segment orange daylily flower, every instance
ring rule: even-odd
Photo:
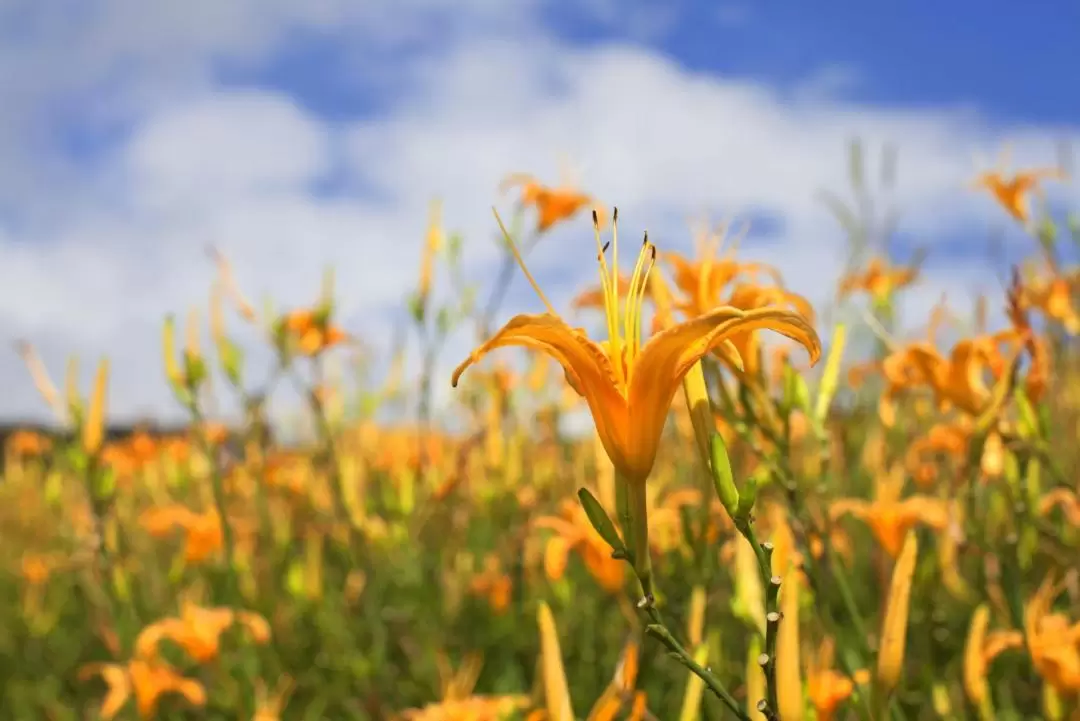
[[[573,549],[581,557],[590,573],[603,589],[615,595],[622,591],[625,581],[626,564],[621,560],[612,557],[611,548],[591,524],[583,508],[571,499],[563,502],[561,517],[551,516],[540,517],[534,523],[534,527],[553,530],[557,533],[547,541],[544,556],[544,567],[548,578],[554,581],[563,577],[570,553]]]
[[[867,292],[877,302],[886,302],[898,289],[911,285],[917,279],[919,271],[918,265],[903,267],[890,266],[886,261],[879,257],[874,257],[869,262],[865,270],[851,273],[840,280],[839,297],[843,298],[857,291]]]
[[[504,614],[510,605],[513,587],[510,577],[502,572],[498,558],[494,554],[490,554],[485,558],[484,571],[473,577],[469,588],[473,594],[484,597],[494,611],[498,614]]]
[[[1030,193],[1035,190],[1043,179],[1061,179],[1065,176],[1059,168],[1043,168],[1020,171],[1010,176],[1000,171],[990,171],[979,174],[973,184],[973,188],[987,190],[1004,210],[1020,222],[1025,223],[1030,219]]]
[[[120,476],[126,476],[139,472],[158,458],[162,445],[162,439],[153,437],[146,429],[139,428],[127,438],[108,443],[104,447],[101,454],[102,462],[109,467]]]
[[[45,455],[52,447],[52,441],[48,436],[34,431],[24,430],[18,430],[11,434],[5,442],[5,449],[14,455],[28,457]]]
[[[644,239],[622,315],[614,286],[617,270],[617,230],[613,230],[612,262],[609,268],[597,223],[595,230],[603,285],[608,289],[605,307],[608,324],[608,340],[602,344],[590,339],[584,331],[566,324],[543,295],[514,247],[519,264],[549,311],[541,315],[517,315],[453,371],[452,383],[455,387],[464,371],[497,347],[520,346],[547,353],[561,364],[570,384],[586,401],[605,449],[619,473],[630,482],[644,483],[652,470],[660,440],[674,396],[688,370],[711,350],[727,344],[733,334],[769,328],[802,343],[814,364],[820,355],[820,338],[805,317],[793,311],[772,307],[746,311],[730,307],[717,308],[702,316],[673,326],[642,342],[640,321],[645,286],[655,260],[654,246]]]
[[[29,586],[41,586],[45,584],[60,564],[61,559],[55,554],[44,554],[25,552],[22,556],[20,565],[21,575]]]
[[[957,461],[964,461],[967,455],[973,427],[968,418],[962,418],[954,422],[934,424],[925,435],[915,440],[909,447],[905,457],[906,468],[920,488],[930,488],[937,479],[937,467],[933,461],[938,457],[950,458]],[[1005,458],[1002,438],[998,432],[991,430],[986,441],[980,463],[983,473],[989,477],[998,477],[1003,472]]]
[[[987,644],[994,643],[1002,650],[1009,648],[1022,648],[1026,641],[1028,653],[1036,670],[1049,685],[1062,694],[1067,695],[1080,693],[1080,622],[1071,623],[1063,614],[1051,612],[1053,601],[1062,589],[1051,572],[1025,606],[1023,635],[1018,631],[997,631],[989,637]]]
[[[219,515],[213,510],[197,513],[181,505],[170,505],[147,510],[140,518],[140,522],[150,535],[160,538],[171,533],[174,528],[181,527],[185,533],[184,559],[190,563],[200,563],[223,546],[223,533]]]
[[[899,554],[908,530],[916,524],[922,524],[940,531],[947,527],[949,519],[949,503],[940,499],[921,495],[914,495],[901,500],[900,496],[905,480],[902,466],[897,465],[887,474],[882,474],[877,478],[874,501],[858,499],[840,499],[830,503],[829,514],[832,521],[844,515],[852,515],[868,524],[875,537],[890,556],[896,558]]]
[[[1080,282],[1080,271],[1074,271],[1066,274],[1058,273],[1047,275],[1037,275],[1032,273],[1020,283],[1016,299],[1017,309],[1037,308],[1048,318],[1061,324],[1070,335],[1080,334],[1080,312],[1075,305],[1074,298]]]
[[[332,347],[348,340],[350,336],[339,327],[331,324],[324,311],[309,309],[299,309],[286,314],[279,321],[287,337],[295,342],[300,353],[306,356],[315,356]]]
[[[690,317],[702,315],[721,303],[720,298],[723,291],[729,284],[742,277],[755,284],[762,275],[769,277],[777,287],[781,284],[780,273],[774,266],[758,263],[745,263],[735,260],[734,253],[742,236],[737,237],[730,242],[731,249],[718,256],[721,246],[729,243],[727,223],[713,231],[705,229],[697,231],[695,239],[695,259],[691,260],[678,253],[672,252],[664,253],[662,259],[670,266],[675,284],[683,296],[677,307]]]
[[[869,683],[870,677],[868,670],[861,669],[854,672],[854,680],[834,669],[835,644],[833,638],[825,638],[807,664],[807,690],[810,701],[817,715],[817,721],[831,721],[839,706],[851,696],[854,691],[856,683],[860,685]]]
[[[1053,601],[1062,589],[1050,574],[1027,605],[1024,616],[1025,635],[1033,665],[1046,682],[1064,694],[1080,694],[1080,622],[1071,623],[1063,614],[1051,612]]]
[[[520,205],[534,207],[538,213],[536,229],[538,233],[545,232],[558,223],[571,218],[583,208],[593,203],[592,197],[570,187],[562,186],[553,188],[542,185],[530,175],[518,173],[507,177],[501,185],[501,190],[521,186]]]
[[[216,658],[219,652],[219,638],[226,630],[235,624],[246,628],[254,641],[261,644],[266,643],[270,636],[270,625],[261,615],[247,611],[237,611],[224,607],[205,608],[190,602],[184,602],[178,617],[166,618],[149,625],[140,632],[135,643],[136,655],[142,658],[156,658],[160,642],[167,638],[178,645],[197,663],[206,663]]]
[[[886,424],[890,426],[895,413],[893,406],[896,397],[905,389],[921,386],[929,386],[939,406],[943,410],[951,405],[972,416],[978,416],[985,408],[992,395],[984,379],[987,369],[996,381],[1006,370],[1008,363],[999,348],[999,344],[1016,339],[1016,331],[1010,330],[994,335],[962,340],[953,347],[949,358],[943,357],[932,344],[924,341],[911,344],[890,354],[882,363],[882,370],[887,382],[879,407],[879,413]]]
[[[160,698],[167,694],[180,694],[193,706],[204,706],[207,699],[206,689],[199,682],[182,676],[175,670],[163,662],[156,660],[133,659],[126,664],[106,663],[95,663],[84,666],[79,670],[79,678],[84,681],[94,676],[100,676],[109,687],[99,712],[100,716],[107,721],[115,717],[123,708],[133,693],[140,718],[149,719],[155,715]]]

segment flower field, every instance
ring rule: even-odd
[[[980,298],[974,318],[960,318],[942,303],[910,333],[896,322],[903,294],[918,292],[922,262],[891,259],[855,207],[827,198],[851,244],[851,264],[834,296],[862,314],[826,325],[810,300],[787,289],[780,273],[740,247],[738,227],[691,227],[695,251],[677,254],[620,222],[616,208],[582,191],[512,174],[502,190],[515,196],[490,221],[501,237],[502,275],[472,286],[460,279],[461,239],[447,233],[434,205],[416,286],[407,303],[424,358],[416,384],[405,383],[397,354],[389,375],[355,404],[325,370],[329,359],[362,342],[337,322],[332,275],[311,307],[268,313],[255,309],[219,253],[204,313],[163,321],[161,373],[190,422],[176,431],[109,435],[109,361],[102,360],[88,389],[39,360],[31,337],[19,346],[28,374],[62,431],[17,430],[4,441],[0,509],[0,719],[470,720],[881,719],[1080,719],[1080,488],[1078,484],[1080,271],[1067,263],[1080,229],[1040,203],[1042,184],[1068,180],[1059,168],[980,174],[972,189],[1031,237],[1027,261],[1010,269],[1001,292]],[[557,226],[580,234],[575,263],[597,263],[596,280],[566,309],[553,306],[529,269],[529,252]],[[234,334],[243,325],[255,330],[277,359],[271,381],[297,390],[314,433],[300,444],[276,440],[270,411]],[[434,370],[449,333],[475,333],[474,349],[449,376]],[[532,285],[532,313],[513,316],[501,308],[508,280]],[[236,398],[245,420],[226,424],[209,411],[209,393]],[[435,422],[435,387],[453,387],[454,428]],[[435,303],[434,283],[456,278],[453,303]],[[407,406],[406,422],[383,422],[378,410],[392,403]],[[592,419],[587,434],[569,433],[562,421],[575,413]]]

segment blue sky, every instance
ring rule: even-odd
[[[130,3],[125,0],[91,0],[73,14],[26,0],[3,11],[0,86],[6,100],[0,111],[0,245],[9,260],[0,271],[0,340],[32,339],[56,370],[68,354],[115,356],[114,410],[121,416],[174,413],[160,378],[157,332],[162,315],[204,305],[213,274],[203,251],[211,243],[227,252],[250,295],[273,297],[279,308],[311,302],[326,264],[338,267],[342,318],[377,349],[385,351],[415,275],[429,200],[444,199],[446,224],[466,237],[467,272],[482,286],[496,261],[490,207],[510,209],[513,199],[496,191],[503,174],[523,170],[553,184],[565,173],[604,203],[616,203],[631,234],[646,230],[667,248],[690,250],[686,219],[703,215],[752,221],[743,255],[779,265],[792,287],[819,302],[827,299],[845,253],[842,233],[814,195],[823,188],[848,196],[845,153],[849,138],[864,135],[872,163],[886,141],[900,147],[899,180],[892,196],[903,212],[897,249],[901,259],[919,245],[930,248],[926,285],[907,302],[915,319],[945,292],[962,308],[976,290],[997,288],[999,271],[984,250],[988,235],[1001,230],[1010,259],[1029,252],[1034,243],[987,199],[965,188],[976,168],[1009,143],[1015,165],[1055,163],[1058,140],[1076,139],[1080,101],[1069,90],[1080,56],[1069,30],[1080,27],[1080,9],[1053,2],[994,12],[976,3],[831,3],[827,12],[803,3],[613,2],[387,0],[381,3],[264,1]],[[582,220],[555,231],[529,261],[560,303],[594,277],[589,226]],[[40,415],[43,410],[16,358],[0,357],[0,376],[17,390],[0,402],[0,416]],[[517,282],[505,312],[538,309],[526,284]],[[469,332],[453,338],[442,361],[450,368],[469,345]],[[1057,208],[1075,206],[1071,185],[1049,188]]]
[[[621,5],[615,18],[587,3],[551,2],[539,14],[545,30],[578,47],[628,41],[657,50],[691,71],[750,79],[782,89],[795,89],[825,69],[838,69],[852,74],[842,87],[845,98],[901,108],[928,106],[970,106],[1000,121],[1072,124],[1080,114],[1080,98],[1070,91],[1066,68],[1080,66],[1080,47],[1075,44],[1075,28],[1080,26],[1080,7],[1063,3],[1034,3],[1025,7],[995,8],[969,0],[947,3],[868,3],[844,0],[829,4],[827,12],[805,3],[716,3],[704,1],[680,3],[678,13],[665,13],[666,3],[651,0]],[[323,32],[299,31],[288,34],[273,54],[251,67],[222,61],[218,75],[223,84],[264,84],[286,90],[313,111],[327,118],[348,118],[375,112],[394,95],[392,82],[357,76],[348,71],[349,42]],[[378,58],[388,66],[435,52],[439,41],[430,37],[393,47]],[[637,16],[654,17],[658,18],[646,28],[634,27]]]
[[[703,72],[731,74],[791,88],[825,66],[844,68],[855,73],[855,81],[844,93],[855,100],[905,107],[969,104],[1003,121],[1073,123],[1080,113],[1080,98],[1068,91],[1067,69],[1080,63],[1080,49],[1075,42],[1075,29],[1080,26],[1080,6],[1066,3],[990,4],[967,0],[939,3],[872,3],[842,0],[823,6],[807,3],[747,3],[720,6],[710,2],[690,2],[664,33],[643,42],[675,58],[686,67]],[[561,7],[547,14],[556,31],[584,44],[620,40],[621,31]]]

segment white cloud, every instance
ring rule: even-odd
[[[153,194],[136,200],[158,208],[178,208],[205,201],[222,206],[251,193],[268,194],[296,192],[328,169],[328,135],[324,127],[286,99],[263,93],[237,92],[220,96],[205,98],[164,117],[156,118],[138,131],[128,148],[126,161],[131,177],[128,184],[140,194]]]
[[[54,187],[41,181],[22,184],[52,212],[48,225],[8,228],[0,277],[0,335],[33,339],[57,373],[68,351],[89,359],[106,351],[114,358],[113,409],[120,416],[172,408],[161,377],[158,336],[161,317],[204,302],[213,271],[203,252],[208,243],[221,247],[234,262],[242,285],[254,295],[270,294],[281,307],[310,303],[317,295],[323,268],[336,265],[342,319],[384,348],[395,321],[385,310],[400,303],[415,279],[429,198],[444,198],[446,225],[467,235],[467,269],[479,281],[489,281],[495,252],[490,209],[503,174],[520,169],[556,181],[560,151],[575,159],[583,185],[604,201],[620,205],[623,231],[636,237],[645,227],[662,246],[690,249],[684,219],[701,212],[774,215],[782,221],[776,232],[744,242],[743,255],[778,265],[793,288],[819,301],[830,297],[844,248],[841,230],[814,198],[815,190],[846,188],[845,142],[856,131],[874,148],[887,139],[900,148],[900,174],[894,197],[906,211],[904,229],[927,241],[997,217],[990,202],[964,190],[974,150],[992,151],[998,132],[1014,139],[1016,161],[1046,162],[1055,140],[1039,127],[995,129],[968,110],[889,110],[843,102],[827,88],[786,97],[760,84],[689,72],[655,53],[629,44],[578,50],[537,32],[517,33],[521,18],[476,1],[468,6],[490,32],[470,32],[468,42],[451,42],[423,62],[368,73],[398,72],[403,92],[375,116],[344,123],[330,123],[303,110],[294,99],[275,91],[219,88],[207,76],[190,85],[177,77],[201,75],[213,55],[224,53],[253,57],[266,53],[285,29],[299,24],[326,28],[353,11],[330,1],[314,5],[272,4],[265,14],[195,3],[178,18],[119,2],[92,30],[113,59],[97,59],[99,69],[131,55],[148,60],[144,88],[153,88],[154,102],[140,105],[127,138],[88,176],[63,186],[71,202],[49,202]],[[559,229],[539,246],[530,264],[564,307],[573,289],[595,277],[591,231],[584,220]],[[913,312],[936,301],[942,288],[956,299],[991,275],[974,260],[935,264],[926,291],[913,296]],[[41,405],[13,354],[0,354],[0,375],[7,388],[0,415],[40,415]],[[517,278],[505,312],[540,309],[523,280]],[[344,166],[348,182],[341,193],[315,193],[312,183]],[[454,338],[443,357],[441,379],[468,350],[471,333]],[[18,140],[18,129],[0,124],[0,149]],[[42,65],[59,65],[59,46],[39,50]],[[449,6],[416,0],[426,11],[440,17]],[[199,72],[169,72],[181,56]],[[0,183],[0,207],[20,195]],[[441,400],[449,396],[448,382],[437,384]],[[256,367],[268,361],[263,352],[251,360]],[[23,97],[28,118],[34,103]],[[258,15],[253,28],[241,21]]]

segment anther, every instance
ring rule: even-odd
[[[593,208],[592,215],[592,220],[595,228],[599,229],[599,220],[597,211]]]
[[[613,217],[612,219],[613,223],[616,223],[618,218],[618,211],[617,207],[613,207]]]

